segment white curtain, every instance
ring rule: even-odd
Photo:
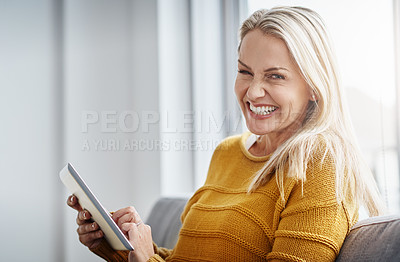
[[[170,150],[161,151],[162,191],[164,195],[188,195],[204,183],[213,150],[218,143],[228,135],[235,134],[242,132],[242,125],[239,111],[233,89],[237,59],[237,33],[239,26],[240,6],[245,2],[235,1],[195,0],[189,1],[177,0],[175,1],[159,1],[159,22],[160,84],[160,108],[163,118],[161,122],[161,139],[171,145]]]
[[[241,7],[246,1],[212,0],[84,0],[24,0],[14,1],[0,0],[0,111],[3,122],[0,140],[1,174],[0,207],[4,214],[0,228],[4,238],[0,261],[102,261],[79,243],[76,231],[76,213],[65,205],[67,194],[58,177],[58,173],[67,162],[71,162],[83,177],[105,207],[111,211],[133,204],[145,220],[155,201],[162,195],[189,195],[204,182],[212,152],[216,144],[227,135],[241,132],[241,124],[236,124],[240,116],[233,93],[233,85],[236,67],[237,32]]]

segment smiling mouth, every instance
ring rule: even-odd
[[[252,113],[259,115],[268,115],[272,113],[278,109],[278,107],[274,106],[267,106],[257,107],[249,103],[249,107]]]

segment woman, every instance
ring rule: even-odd
[[[374,181],[357,148],[352,128],[343,103],[336,65],[324,24],[319,16],[309,9],[297,7],[279,7],[268,10],[260,10],[251,15],[243,24],[240,30],[238,73],[235,85],[235,92],[250,133],[225,139],[215,150],[205,185],[198,190],[188,202],[182,215],[183,224],[177,244],[173,250],[160,249],[152,243],[150,228],[143,223],[133,207],[121,209],[112,216],[135,248],[134,252],[113,251],[102,238],[102,232],[98,230],[97,225],[89,223],[90,214],[81,210],[75,197],[69,199],[69,205],[79,210],[77,222],[81,242],[103,258],[114,261],[132,261],[194,260],[217,261],[254,261],[275,260],[298,261],[334,261],[347,234],[358,218],[358,207],[363,204],[372,216],[381,214],[383,207]]]

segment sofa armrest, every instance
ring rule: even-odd
[[[400,261],[400,216],[396,215],[397,216],[378,216],[359,221],[356,225],[354,225],[344,242],[339,255],[336,260],[337,262],[372,261]]]
[[[172,249],[176,244],[181,226],[182,226],[180,218],[187,201],[187,198],[160,198],[153,207],[147,220],[147,224],[151,226],[152,230],[152,234],[153,240],[159,247],[164,247],[170,249]]]

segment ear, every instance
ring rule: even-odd
[[[318,97],[316,96],[314,92],[312,92],[310,96],[309,100],[314,102],[318,101]]]

